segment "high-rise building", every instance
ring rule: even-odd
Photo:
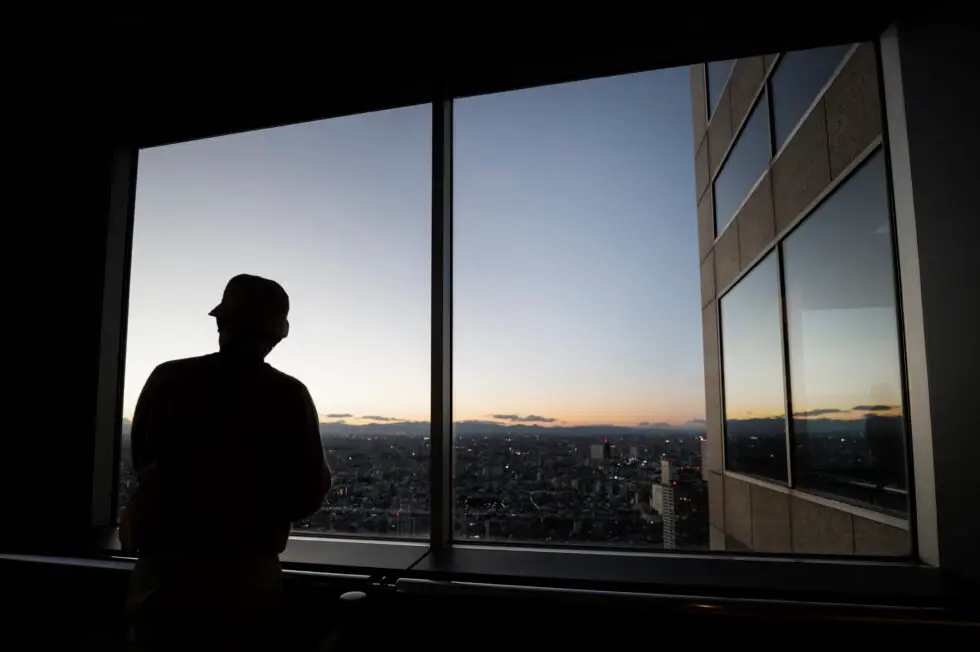
[[[873,42],[763,55],[691,66],[691,76],[706,389],[706,436],[703,443],[702,472],[708,483],[711,549],[824,554],[909,554],[910,536],[899,304],[896,291],[893,213],[888,180],[889,143],[884,134],[878,54]]]
[[[703,481],[708,482],[708,454],[709,456],[707,437],[701,437],[700,444],[700,458],[701,456],[700,467],[701,477]]]
[[[663,548],[672,549],[676,548],[676,502],[675,481],[673,477],[673,469],[671,463],[665,459],[661,461],[661,483],[663,495],[662,500],[663,537]]]

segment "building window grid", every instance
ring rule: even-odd
[[[791,381],[789,370],[789,337],[785,305],[786,295],[784,278],[783,243],[824,201],[831,198],[836,190],[848,182],[875,153],[885,154],[886,166],[888,160],[886,144],[882,142],[863,154],[845,176],[835,180],[831,189],[822,201],[797,220],[791,229],[778,235],[778,240],[774,243],[771,253],[776,256],[777,270],[781,353],[783,370],[785,417],[785,438],[787,450],[787,483],[771,478],[759,477],[765,482],[817,495],[822,494],[797,487],[795,483],[795,457],[794,453],[795,435],[792,414],[792,402]],[[900,284],[897,255],[892,257],[893,278],[896,289],[896,306],[900,349],[899,353],[902,384],[902,399],[904,405],[908,405],[908,381],[904,351],[904,330],[901,323]],[[903,419],[906,434],[903,441],[905,452],[906,496],[909,503],[906,518],[911,526],[914,522],[912,475],[911,438],[908,434],[910,426],[907,411]],[[721,434],[724,439],[727,435],[724,412],[725,381],[723,372],[719,377],[722,412]],[[744,270],[717,300],[718,302],[755,268],[766,256],[762,256],[752,267]],[[889,218],[893,228],[892,244],[894,252],[894,204],[890,176],[886,175],[889,180],[887,191],[889,198]],[[719,356],[722,360],[724,355],[721,333],[721,314],[719,309],[717,319]],[[724,471],[729,473],[724,444],[722,448],[722,462]],[[847,497],[827,496],[831,499],[849,503]]]
[[[789,349],[785,294],[782,241],[818,207],[814,207],[795,222],[794,228],[778,235],[773,250],[777,264],[780,335],[784,375],[785,435],[787,454],[787,483],[764,477],[766,482],[795,489],[794,478],[795,457],[793,448],[795,439],[792,415],[792,399],[789,369]],[[765,75],[759,93],[733,137],[725,156],[710,183],[713,210],[717,209],[714,201],[715,181],[718,173],[722,170],[758,103],[764,99],[767,103],[769,135],[769,164],[760,179],[769,172],[776,149],[775,125],[773,120],[771,82],[773,73],[776,69],[781,55],[777,55],[777,59],[765,69]],[[872,154],[880,150],[885,153],[886,165],[890,168],[887,145],[884,141],[863,156],[855,167],[848,172],[846,176],[833,182],[833,189],[824,199],[828,198],[856,172]],[[911,437],[905,435],[907,495],[909,501],[908,518],[912,524],[914,516],[912,483],[911,446]],[[902,396],[906,406],[908,399],[907,378],[903,330],[899,322],[900,361],[903,387]],[[894,198],[890,174],[887,174],[888,188],[893,251],[897,251],[895,240],[894,217]],[[724,410],[724,374],[719,374],[720,394],[722,405],[721,436],[726,437]],[[892,262],[897,301],[900,301],[901,293],[897,256],[893,256]],[[721,315],[720,310],[716,312],[716,327],[719,334],[717,348],[720,357],[724,355],[721,334]],[[725,291],[716,298],[717,302],[753,269],[749,268],[743,271]],[[727,473],[727,461],[725,457],[725,446],[722,444],[722,467]],[[730,218],[723,230],[715,233],[716,240],[735,220]],[[845,57],[834,76],[842,68],[853,53],[853,49]],[[904,418],[906,434],[910,426],[907,413]],[[823,89],[813,101],[817,101],[823,96]],[[805,121],[809,111],[800,118],[800,122]],[[707,76],[705,75],[705,95],[707,95]],[[898,315],[902,315],[899,303],[897,304]],[[753,266],[762,260],[765,256],[760,256]],[[733,71],[737,60],[732,65]],[[790,139],[783,146],[789,145]]]
[[[452,462],[455,437],[452,426],[451,388],[452,378],[452,170],[453,98],[443,98],[432,102],[433,129],[432,176],[432,343],[431,405],[434,409],[430,417],[431,525],[427,543],[433,548],[451,547],[456,537],[453,522],[455,502]],[[780,234],[775,247],[778,265],[780,325],[785,388],[787,458],[789,487],[793,488],[792,421],[785,304],[785,289],[783,280],[782,241],[790,232]],[[764,98],[768,105],[770,166],[774,148],[774,133],[772,120],[771,77],[776,65],[770,65],[766,70],[760,92],[732,140],[726,158],[759,101]],[[129,185],[127,241],[124,282],[127,291],[131,260],[131,237],[134,215],[135,177]],[[120,453],[118,442],[113,451],[114,462],[111,466],[115,487]],[[718,355],[723,356],[719,311],[716,315]],[[906,462],[910,502],[912,496],[911,450]],[[907,400],[907,384],[906,363],[902,354],[903,400]],[[889,175],[888,193],[891,206],[891,219],[894,223],[894,199]],[[719,374],[720,398],[724,405],[725,379]],[[117,491],[111,492],[111,513],[116,513]],[[726,90],[737,60],[732,65],[722,92]],[[124,359],[125,335],[122,335],[120,360]],[[722,465],[726,472],[725,447],[721,446]],[[413,535],[399,528],[399,539]],[[910,503],[908,520],[913,523],[914,511]],[[722,413],[721,436],[725,437],[724,417]],[[121,328],[125,334],[126,318],[122,317]],[[114,429],[117,441],[120,435],[118,423]],[[132,156],[131,166],[134,173],[136,156]],[[903,329],[899,328],[900,341],[904,342]],[[128,299],[128,292],[124,290],[123,303]],[[749,273],[750,269],[739,275],[739,280]],[[507,542],[498,542],[493,545],[507,546]],[[897,270],[898,261],[896,257],[892,262]],[[120,367],[119,394],[122,386]],[[874,149],[886,149],[884,143]],[[846,183],[846,177],[836,184]],[[710,190],[714,193],[714,178]],[[896,287],[900,281],[895,274]],[[329,533],[322,538],[332,538]],[[778,481],[766,480],[781,485]]]
[[[758,92],[766,97],[769,126],[769,148],[770,160],[765,172],[759,178],[769,171],[774,159],[792,140],[792,135],[777,149],[772,94],[772,79],[783,57],[783,53],[777,53],[770,65],[764,67],[764,78]],[[712,211],[718,210],[715,200],[715,181],[733,150],[760,100],[758,94],[737,129],[733,129],[733,136],[724,157],[716,171],[710,175],[709,187],[712,197]],[[812,104],[816,104],[822,98],[825,91],[847,63],[860,43],[855,43],[842,59],[824,87],[813,99]],[[708,64],[704,64],[706,73],[702,76],[708,123],[714,116],[707,98],[709,92],[707,68]],[[726,90],[738,59],[733,59],[722,93]],[[714,224],[713,227],[715,241],[731,224],[733,219],[729,219],[724,229],[719,232]],[[809,112],[809,108],[797,121],[797,127],[807,119]],[[879,91],[883,96],[883,91],[879,85]],[[703,137],[707,138],[707,128]],[[876,43],[876,54],[879,47]],[[882,97],[882,107],[885,99]]]

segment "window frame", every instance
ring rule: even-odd
[[[735,65],[737,58],[724,59],[706,62],[704,63],[705,69],[704,79],[705,89],[705,109],[707,118],[709,122],[714,115],[717,108],[717,102],[712,107],[710,95],[710,64],[715,63],[724,63],[728,61],[729,65],[719,92],[718,102],[720,102],[729,84]]]
[[[767,248],[767,254],[762,256],[737,276],[736,280],[717,299],[717,324],[719,344],[719,381],[721,388],[721,406],[722,466],[724,474],[777,490],[784,490],[793,488],[792,443],[789,433],[789,425],[791,421],[788,370],[788,355],[785,345],[786,339],[786,325],[784,305],[783,270],[781,248]],[[774,255],[777,307],[777,316],[779,327],[780,364],[783,372],[784,420],[784,440],[787,456],[786,461],[787,477],[785,481],[746,471],[729,469],[728,463],[726,403],[727,399],[725,388],[724,353],[723,320],[722,301],[741,281],[758,268],[770,255]]]
[[[859,515],[876,514],[881,518],[871,519],[891,524],[904,523],[902,527],[914,533],[914,493],[912,483],[912,455],[909,445],[911,434],[909,416],[908,379],[900,298],[901,282],[897,265],[897,247],[895,239],[895,217],[889,171],[889,155],[883,140],[881,145],[867,149],[855,161],[835,182],[832,189],[780,238],[778,244],[780,271],[781,320],[783,327],[783,347],[787,393],[791,387],[791,358],[789,336],[789,316],[785,306],[787,292],[783,272],[784,266],[783,249],[788,239],[822,207],[834,198],[836,192],[848,183],[866,166],[872,163],[874,157],[880,155],[886,184],[884,190],[888,215],[891,251],[889,263],[895,303],[896,346],[895,351],[899,365],[899,382],[902,405],[902,430],[903,468],[906,485],[904,492],[906,500],[906,512],[904,517],[895,515],[885,508],[875,509],[856,499],[815,488],[803,488],[791,483],[791,487],[811,496],[859,510],[846,509]],[[796,438],[795,421],[789,417],[787,426],[788,466],[791,477],[798,463],[793,448]],[[787,394],[787,405],[791,408],[792,395]]]
[[[744,205],[766,175],[769,174],[776,157],[773,145],[773,127],[772,102],[768,76],[760,87],[738,129],[734,131],[731,141],[717,169],[710,182],[710,191],[712,195],[712,218],[714,223],[715,242],[730,228]],[[730,214],[719,229],[716,185],[756,112],[764,106],[767,113],[766,125],[767,135],[766,144],[768,148],[768,160],[758,175],[749,186],[745,194],[738,203],[734,211]]]
[[[776,122],[774,110],[775,104],[772,93],[772,82],[780,67],[786,63],[782,52],[770,69],[766,71],[766,84],[770,97],[770,122],[771,150],[774,158],[787,146],[816,105],[840,74],[848,62],[858,49],[859,43],[852,43],[844,53],[833,70],[811,99],[810,103],[805,109],[793,127],[787,134],[782,143],[778,143],[778,137],[776,133]],[[833,47],[831,45],[821,47]]]
[[[503,581],[522,586],[563,586],[574,589],[667,594],[685,590],[697,594],[777,595],[782,600],[806,595],[841,596],[863,603],[932,603],[945,592],[937,566],[918,563],[916,545],[910,558],[816,557],[809,555],[740,555],[729,552],[669,552],[479,545],[456,541],[453,527],[452,336],[452,211],[453,95],[443,89],[432,103],[432,281],[431,470],[432,487],[430,540],[358,539],[336,536],[291,536],[282,560],[288,572],[327,576],[332,573],[357,578],[384,578],[401,583],[407,591],[416,590],[409,579],[436,584],[466,579],[487,587]],[[106,247],[106,261],[98,379],[91,521],[94,536],[88,554],[132,563],[120,555],[115,525],[126,330],[134,210],[139,142],[121,142],[115,146]],[[878,148],[885,146],[881,136],[818,198],[821,202]],[[718,297],[735,284],[810,212],[800,216],[749,266]],[[763,88],[769,103],[768,83],[775,65],[767,69]],[[909,484],[910,504],[917,484]],[[771,153],[770,168],[780,153]],[[910,524],[918,511],[910,508]],[[781,253],[777,252],[780,274],[782,270]],[[899,265],[900,251],[893,262]]]

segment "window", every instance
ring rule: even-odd
[[[691,168],[689,72],[679,68],[457,100],[454,111],[454,316],[455,530],[458,539],[603,546],[708,548],[707,489],[700,473],[701,442],[705,432],[699,276]]]
[[[217,349],[216,327],[207,312],[216,304],[228,279],[244,271],[279,280],[291,297],[291,334],[270,354],[269,363],[306,383],[320,412],[322,439],[335,472],[335,481],[324,508],[297,527],[309,531],[378,536],[424,536],[428,529],[429,492],[428,429],[430,356],[431,108],[425,105],[146,149],[140,152],[135,209],[123,414],[130,419],[138,395],[151,370],[162,361],[209,353]],[[120,504],[125,504],[134,483],[126,422],[121,455]]]
[[[902,372],[884,152],[853,154],[857,170],[802,222],[778,227],[777,182],[765,178],[771,152],[769,80],[760,75],[742,97],[757,96],[713,183],[713,204],[695,206],[689,71],[671,69],[456,99],[450,112],[435,115],[424,105],[143,150],[138,171],[124,413],[128,418],[149,371],[162,361],[215,350],[208,312],[229,277],[244,271],[278,279],[292,296],[293,334],[273,352],[269,362],[307,383],[321,412],[319,429],[335,470],[335,485],[320,511],[296,526],[299,533],[426,539],[430,529],[430,386],[452,389],[452,440],[435,439],[452,446],[451,483],[432,511],[459,542],[628,549],[737,550],[784,554],[902,554],[895,542],[909,534]],[[433,348],[433,280],[452,286],[451,330],[452,356],[429,378],[441,350]],[[452,249],[429,250],[446,232],[432,233],[432,192],[449,179]],[[432,119],[452,127],[452,157],[432,161]],[[133,487],[128,438],[123,440],[121,502]],[[447,277],[431,273],[434,253],[453,256]],[[708,80],[723,86],[732,62],[715,62]],[[828,536],[842,519],[852,524],[850,540]],[[738,238],[715,239],[738,212]],[[388,542],[337,548],[420,549]],[[753,207],[739,208],[761,180]],[[292,542],[325,550],[336,544]],[[451,162],[446,179],[432,177]]]
[[[709,103],[708,110],[709,117],[713,113],[721,96],[729,77],[734,64],[734,60],[710,61],[706,67],[708,98]]]
[[[846,44],[820,48],[788,52],[781,57],[777,67],[772,76],[771,87],[773,109],[773,126],[776,150],[782,146],[849,50],[851,46]]]
[[[778,258],[771,253],[721,299],[721,320],[724,398],[725,456],[726,468],[782,482],[787,482],[786,420],[784,376],[779,303]]]
[[[714,201],[716,234],[721,234],[764,171],[771,157],[767,98],[763,93],[720,171],[714,183]]]
[[[783,249],[794,437],[795,485],[901,514],[908,512],[902,390],[896,292],[884,155],[879,151],[848,179],[784,241]]]

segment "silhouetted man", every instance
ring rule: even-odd
[[[275,635],[280,610],[281,572],[278,557],[285,547],[292,522],[319,510],[332,479],[319,436],[319,419],[311,397],[304,384],[264,363],[264,359],[288,333],[289,296],[277,282],[255,276],[239,275],[229,281],[220,304],[209,313],[218,320],[219,353],[163,363],[151,373],[138,399],[131,430],[133,461],[140,484],[122,519],[120,534],[124,549],[139,554],[130,589],[131,639],[137,649],[271,649],[269,638]]]

